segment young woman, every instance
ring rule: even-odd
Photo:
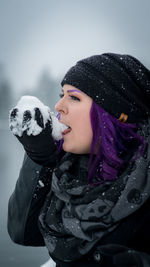
[[[150,170],[150,104],[150,71],[132,56],[106,53],[81,60],[67,72],[62,82],[62,89],[61,98],[56,106],[60,122],[67,126],[62,132],[62,139],[56,142],[51,135],[55,127],[50,115],[46,124],[44,126],[44,115],[40,107],[34,106],[34,113],[30,110],[25,110],[21,122],[22,134],[16,136],[24,147],[26,154],[14,192],[10,198],[8,210],[8,231],[13,241],[26,246],[46,246],[50,255],[59,267],[91,266],[112,267],[131,266],[150,267]],[[31,120],[37,123],[42,129],[41,133],[28,135]],[[18,126],[20,107],[11,110],[10,123],[15,122]],[[13,132],[13,123],[10,128]]]

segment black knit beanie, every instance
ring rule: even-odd
[[[135,123],[147,119],[148,116],[150,116],[150,71],[142,64],[135,58],[129,55],[125,55],[110,53],[106,53],[101,55],[95,55],[84,59],[77,62],[77,64],[70,69],[62,80],[61,85],[68,84],[74,86],[82,91],[92,98],[93,100],[108,112],[114,116],[118,119],[131,123]],[[121,118],[123,115],[123,119]]]

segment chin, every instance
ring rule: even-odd
[[[68,147],[64,145],[63,144],[63,149],[65,152],[69,152],[75,154],[89,154],[90,152],[89,151],[81,150],[81,147],[80,149]]]
[[[66,143],[64,141],[63,145],[63,149],[65,152],[69,152],[73,153],[71,147],[70,147],[64,144]]]
[[[80,151],[79,153],[75,151],[77,150],[76,149],[72,147],[65,145],[65,143],[63,143],[63,150],[66,152],[68,152],[76,154],[80,154]]]
[[[90,146],[84,146],[86,147],[82,146],[84,147],[78,146],[73,146],[72,142],[69,146],[69,143],[64,141],[63,144],[63,150],[66,152],[74,153],[75,154],[90,154]]]

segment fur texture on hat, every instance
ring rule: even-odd
[[[69,84],[74,86],[82,91],[92,98],[96,103],[100,105],[108,112],[114,116],[119,119],[122,113],[123,114],[127,115],[127,122],[132,123],[139,122],[147,118],[150,114],[150,72],[140,61],[133,57],[129,55],[125,55],[110,53],[104,53],[106,54],[92,56],[79,61],[67,72],[60,85]]]

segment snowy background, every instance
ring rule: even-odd
[[[27,248],[14,244],[10,239],[7,232],[7,210],[8,200],[14,188],[16,182],[23,157],[23,150],[21,146],[8,130],[8,114],[10,109],[15,105],[21,95],[29,94],[37,96],[47,105],[53,109],[61,88],[59,82],[69,67],[73,65],[77,60],[88,56],[105,52],[127,53],[137,57],[150,69],[150,55],[149,51],[150,45],[150,0],[144,0],[81,0],[0,0],[0,267],[38,267],[48,260],[48,254],[46,248]]]

